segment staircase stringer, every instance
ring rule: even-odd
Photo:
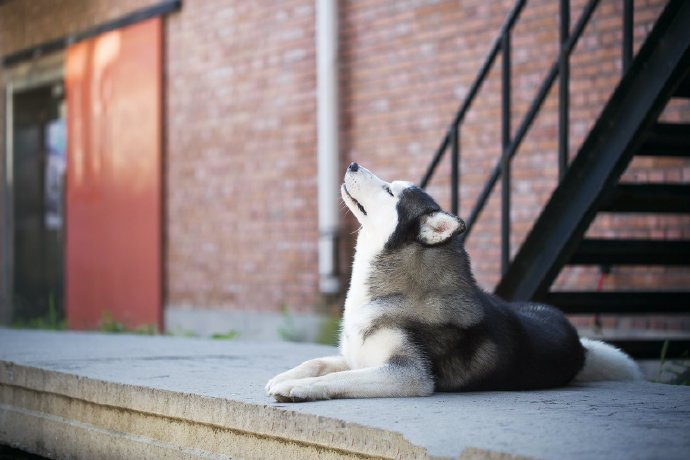
[[[618,181],[636,151],[645,140],[645,132],[651,128],[674,91],[680,86],[690,66],[690,2],[674,0],[666,8],[645,41],[626,74],[617,87],[569,168],[567,173],[544,208],[496,289],[497,295],[514,300],[526,300],[544,294],[574,251],[594,218],[599,206]]]

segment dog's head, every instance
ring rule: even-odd
[[[465,223],[459,218],[441,210],[440,206],[425,192],[409,182],[397,181],[389,183],[382,180],[366,169],[353,162],[347,169],[341,191],[342,198],[367,233],[373,235],[380,241],[385,242],[385,246],[390,249],[416,242],[430,247],[447,242],[454,236],[465,231]]]

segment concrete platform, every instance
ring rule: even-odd
[[[0,328],[0,442],[53,458],[358,458],[377,457],[400,458],[441,458],[644,459],[687,459],[690,451],[690,388],[649,383],[605,383],[574,386],[550,391],[438,394],[428,398],[339,400],[287,405],[275,403],[264,394],[263,386],[271,376],[304,360],[335,352],[332,348],[314,345],[75,333],[14,331]]]

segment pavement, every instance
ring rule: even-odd
[[[438,394],[425,398],[338,400],[293,404],[277,403],[265,395],[263,388],[268,378],[307,359],[336,353],[334,348],[316,345],[281,342],[224,341],[176,337],[68,332],[46,332],[0,329],[0,443],[53,458],[434,458],[497,459],[531,458],[546,459],[687,459],[690,452],[690,387],[643,382],[611,382],[575,385],[547,391]]]

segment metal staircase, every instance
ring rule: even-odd
[[[608,267],[617,265],[666,266],[690,265],[690,240],[593,239],[585,236],[597,213],[690,214],[690,183],[625,183],[620,179],[634,156],[675,157],[690,158],[690,125],[660,123],[658,117],[671,98],[690,98],[690,1],[670,0],[636,56],[632,57],[632,1],[624,1],[623,49],[624,74],[571,164],[567,165],[567,149],[569,56],[599,1],[589,1],[571,32],[569,25],[569,1],[561,1],[561,50],[522,123],[511,139],[510,134],[510,33],[526,2],[518,1],[509,16],[470,92],[452,123],[422,182],[426,186],[445,151],[450,148],[452,156],[451,192],[453,211],[457,212],[460,149],[458,139],[464,116],[499,53],[503,61],[503,151],[467,222],[470,231],[500,177],[502,184],[502,277],[496,288],[497,295],[514,300],[534,299],[556,305],[567,313],[644,314],[690,314],[690,285],[683,291],[561,292],[551,291],[553,282],[564,267],[570,265],[593,265]],[[560,182],[513,259],[510,261],[510,162],[541,106],[546,95],[558,76],[559,80],[559,150]],[[662,339],[642,340],[615,340],[619,346],[639,358],[659,358],[663,344]],[[666,345],[666,357],[681,356],[690,350],[690,340],[673,340]]]

